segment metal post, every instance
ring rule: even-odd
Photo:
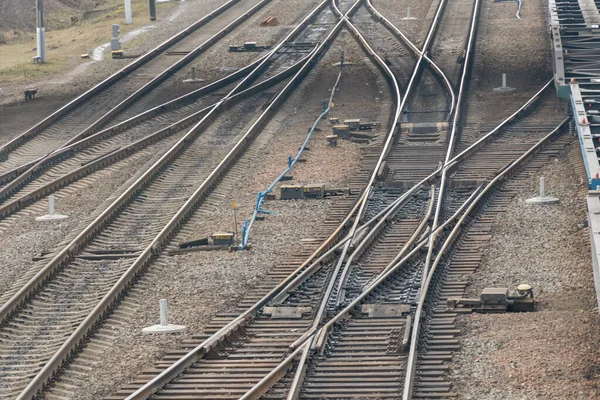
[[[45,45],[45,30],[43,16],[43,0],[36,0],[36,12],[37,26],[36,30],[37,36],[37,55],[39,62],[44,63],[46,62]]]
[[[194,82],[196,79],[196,68],[194,65],[191,69],[191,77]]]
[[[49,196],[49,215],[51,216],[55,215],[55,198],[53,194],[52,194],[50,195]]]
[[[167,300],[162,298],[159,302],[160,314],[160,325],[163,326],[167,326],[168,324],[168,307]]]
[[[132,15],[131,0],[124,0],[125,10],[125,14],[126,24],[131,24],[132,22]]]
[[[507,87],[507,75],[506,73],[502,73],[502,87],[505,88]]]
[[[155,21],[156,19],[156,9],[155,0],[149,0],[149,4],[150,18],[151,21]]]
[[[540,196],[541,198],[545,198],[545,179],[544,177],[540,177]]]

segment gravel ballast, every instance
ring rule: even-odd
[[[523,190],[514,198],[492,231],[493,235],[481,266],[472,277],[467,296],[476,296],[484,287],[509,287],[513,289],[520,283],[532,284],[537,302],[537,311],[533,313],[475,314],[460,317],[461,332],[461,347],[452,366],[453,390],[459,394],[460,399],[588,399],[598,395],[600,347],[597,340],[600,324],[593,281],[588,229],[580,226],[586,219],[585,187],[571,160],[582,161],[573,155],[555,161],[527,180]],[[525,200],[538,195],[540,175],[546,177],[546,194],[560,198],[560,204],[545,206],[525,204]],[[580,148],[574,147],[571,151],[578,153]]]
[[[129,314],[125,323],[110,320],[99,332],[98,337],[110,338],[111,345],[99,357],[95,355],[94,367],[80,389],[73,391],[73,398],[98,398],[108,395],[135,378],[140,371],[151,367],[167,351],[178,347],[182,341],[199,332],[215,313],[234,309],[240,299],[260,283],[266,272],[278,265],[278,261],[305,248],[308,243],[300,240],[313,237],[315,228],[324,218],[332,200],[310,200],[306,201],[269,201],[262,207],[276,213],[256,223],[251,235],[252,249],[242,252],[198,252],[175,256],[161,256],[119,308]],[[345,70],[335,100],[335,115],[344,118],[360,117],[369,120],[388,121],[391,106],[385,82],[350,36],[345,37],[336,42],[303,84],[294,93],[255,141],[250,152],[243,157],[173,240],[174,244],[218,231],[232,231],[233,216],[230,206],[232,200],[238,204],[238,223],[251,215],[257,191],[262,190],[286,167],[287,155],[295,153],[305,137],[308,128],[322,109],[322,101],[328,96],[338,71],[333,65],[339,58],[339,49],[344,47],[346,60],[355,63]],[[305,153],[306,162],[299,163],[292,173],[294,179],[291,183],[320,183],[330,187],[342,187],[357,173],[360,163],[360,145],[342,140],[337,147],[328,146],[325,137],[331,133],[329,123],[323,119],[309,144],[310,150]],[[157,303],[160,298],[168,298],[171,322],[188,326],[185,334],[171,337],[151,337],[141,334],[141,328],[157,323]],[[85,350],[75,363],[83,363],[90,356]],[[58,381],[57,388],[66,382]],[[384,135],[384,128],[377,134]]]

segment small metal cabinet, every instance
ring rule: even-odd
[[[282,185],[280,189],[280,199],[282,200],[303,199],[304,197],[303,187],[302,186],[290,185]]]

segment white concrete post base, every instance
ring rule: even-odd
[[[551,204],[558,203],[559,199],[557,198],[545,196],[546,197],[538,197],[540,196],[532,198],[526,200],[527,205],[528,204]]]
[[[410,9],[410,7],[408,7],[407,10],[407,16],[401,19],[404,20],[416,20],[417,18],[411,16]]]
[[[68,217],[67,215],[57,214],[55,211],[55,199],[54,195],[51,194],[48,199],[49,201],[49,210],[48,214],[38,217],[36,217],[36,221],[54,221],[67,219]]]
[[[496,92],[511,92],[516,90],[516,88],[507,86],[507,77],[506,73],[503,73],[502,76],[502,86],[497,88],[494,88],[493,91]]]
[[[494,88],[493,91],[496,92],[504,93],[508,92],[512,92],[516,90],[516,88],[512,87],[497,87],[499,88]]]
[[[544,177],[540,177],[540,195],[537,197],[531,198],[526,200],[527,205],[528,204],[553,204],[559,202],[559,199],[554,197],[546,196],[545,189],[545,179]]]
[[[162,325],[158,324],[149,327],[143,328],[142,331],[145,334],[161,334],[176,333],[180,333],[185,330],[185,326],[181,325],[176,325],[172,324]]]
[[[185,326],[181,325],[168,324],[168,307],[166,298],[159,301],[160,313],[160,324],[151,326],[152,327],[143,328],[142,331],[145,334],[155,334],[178,333],[185,331]]]
[[[51,221],[64,220],[68,218],[68,216],[67,215],[57,214],[48,214],[46,215],[45,215],[38,217],[35,218],[36,221]]]

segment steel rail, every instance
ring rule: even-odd
[[[435,17],[430,27],[427,39],[424,45],[423,51],[418,52],[422,55],[426,53],[428,47],[431,43],[433,35],[437,28],[434,24],[438,24],[439,18],[443,9],[446,0],[442,0],[438,5]],[[304,274],[302,279],[298,279],[295,285],[293,285],[290,291],[296,289],[303,282],[311,276],[318,269],[312,269],[309,274],[308,271]],[[403,100],[396,104],[400,106],[396,109],[398,116],[404,108],[405,102],[408,96],[405,96]],[[287,295],[288,291],[282,291],[275,299],[275,303],[282,301]],[[355,236],[357,232],[355,232],[351,235],[353,240],[349,243],[347,243],[347,246],[352,246],[356,245],[357,241]],[[416,79],[417,73],[413,72],[413,76],[411,78],[411,82],[409,85],[408,90],[411,91],[412,82]],[[364,198],[365,200],[368,196],[369,191],[365,191],[363,198],[359,202],[359,204],[363,204]],[[440,170],[438,169],[437,171],[429,176],[428,179],[432,179],[435,174]],[[373,173],[377,174],[380,168],[375,168]],[[381,212],[378,216],[382,215],[383,213],[387,212],[387,209]],[[341,277],[340,281],[345,278]],[[395,206],[394,202],[391,206]],[[375,220],[372,218],[371,222]],[[342,255],[345,256],[345,253]]]
[[[403,395],[403,400],[410,400],[412,396],[416,366],[418,355],[418,345],[420,333],[423,310],[429,289],[433,276],[442,257],[458,235],[466,219],[488,192],[499,182],[505,179],[508,174],[525,161],[568,123],[571,117],[567,117],[552,131],[539,141],[522,155],[499,173],[477,196],[468,208],[455,226],[443,245],[435,259],[431,269],[428,273],[418,302],[411,334],[411,341],[407,365]]]
[[[369,11],[377,18],[382,21],[387,28],[398,38],[404,42],[413,52],[414,54],[424,58],[443,82],[446,86],[446,89],[450,95],[451,99],[450,104],[450,108],[448,112],[448,116],[452,115],[455,105],[455,93],[451,83],[444,72],[439,67],[439,66],[428,57],[429,48],[425,48],[425,44],[423,49],[419,49],[413,42],[408,39],[404,33],[400,30],[371,4],[371,0],[366,0],[366,4]],[[408,90],[405,96],[408,97]]]
[[[361,4],[362,0],[356,1],[351,9],[344,14],[339,9],[336,3],[336,0],[332,0],[332,6],[334,10],[340,17],[341,21],[357,40],[367,53],[383,71],[388,80],[393,85],[394,98],[396,105],[396,110],[386,139],[377,162],[366,186],[365,192],[368,195],[360,203],[358,214],[353,223],[348,235],[354,237],[366,209],[367,199],[383,162],[391,147],[395,134],[400,116],[402,98],[396,77],[384,61],[372,48],[360,32],[352,23],[349,18]],[[339,274],[351,242],[347,242],[343,248],[324,293],[312,325],[312,330],[316,330],[321,324],[325,315],[328,302],[332,295],[335,285],[336,279]],[[299,365],[294,376],[292,384],[288,393],[287,400],[294,400],[298,398],[300,389],[302,386],[307,364],[310,356],[310,349],[305,348],[300,358]],[[308,341],[312,344],[314,337]]]
[[[497,134],[499,133],[501,129],[511,122],[515,121],[520,117],[538,101],[542,93],[550,87],[554,80],[551,80],[545,85],[517,110],[509,116],[488,133],[482,137],[452,159],[445,168],[451,170],[482,147]],[[288,296],[288,292],[299,287],[301,283],[305,281],[305,277],[299,275],[292,284],[288,285],[288,290],[283,290],[274,298],[273,303],[282,302]],[[373,223],[377,222],[383,216],[392,208],[396,206],[398,202],[403,201],[402,195],[370,220],[359,228],[359,232],[367,228]],[[421,181],[413,186],[410,190],[416,189],[435,178],[443,168],[441,166]],[[294,349],[303,343],[307,337],[313,334],[316,330],[310,329],[289,348]],[[349,234],[335,246],[331,248],[330,253],[335,250],[352,237]],[[406,251],[407,247],[414,243],[414,238],[412,237],[399,254],[401,258]],[[421,227],[425,224],[431,212],[428,212],[427,216],[421,223]],[[325,260],[322,257],[315,262],[316,265]],[[307,269],[302,274],[315,273]],[[398,262],[398,256],[391,263]],[[348,222],[346,220],[340,225],[344,225]],[[356,205],[353,211],[356,211]],[[445,228],[446,224],[441,226]],[[311,267],[315,266],[314,263]]]
[[[289,347],[292,353],[288,356],[260,381],[239,399],[258,399],[272,386],[288,372],[292,369],[294,360],[299,362],[296,371],[292,386],[298,388],[302,380],[302,376],[311,351],[322,349],[325,338],[335,323],[347,315],[365,298],[382,283],[387,279],[400,267],[417,254],[420,250],[427,242],[427,240],[423,240],[400,261],[395,264],[391,264],[375,278],[374,282],[366,287],[362,294],[335,315],[329,322],[318,329],[311,329],[308,334],[298,339],[294,344]],[[468,199],[455,214],[455,215],[437,229],[443,229],[453,221],[468,204]],[[298,394],[290,391],[289,400]],[[430,211],[433,207],[433,202],[430,202],[431,206]]]
[[[15,179],[0,190],[0,200],[15,191],[41,169],[50,165],[64,157],[101,140],[107,138],[124,131],[141,122],[160,114],[165,111],[190,102],[201,96],[219,89],[231,83],[244,76],[268,57],[268,54],[254,61],[247,66],[231,74],[201,88],[155,107],[118,124],[87,137],[65,147],[61,148],[50,154],[47,157],[38,159],[36,164],[31,167],[32,163],[28,163],[26,171],[11,172],[0,176],[0,185],[4,178],[11,179]],[[279,45],[283,45],[295,36],[288,35]],[[0,219],[4,216],[0,210]],[[296,68],[299,63],[297,63],[292,66]],[[302,24],[306,25],[306,20]],[[295,34],[300,33],[297,30]]]
[[[213,349],[215,345],[229,336],[236,336],[261,308],[265,305],[300,273],[320,254],[335,242],[343,231],[343,227],[351,220],[366,192],[362,196],[347,215],[338,227],[306,261],[262,298],[237,317],[208,338],[203,342],[154,378],[137,391],[138,395],[145,391],[147,397],[170,381],[171,377],[177,376],[189,366]],[[499,131],[500,125],[453,159],[454,163],[448,165],[447,167],[455,166],[459,156],[463,158],[483,144]],[[501,126],[511,121],[535,100],[535,96],[501,124]],[[335,248],[331,248],[314,263],[317,264],[333,253]],[[344,240],[338,243],[338,247],[351,238],[347,236]],[[542,89],[536,96],[542,93]]]
[[[409,192],[421,186],[426,182],[432,180],[443,169],[449,171],[461,161],[483,146],[496,134],[503,128],[510,123],[517,120],[521,116],[535,104],[539,100],[542,93],[548,89],[554,81],[551,79],[522,106],[516,111],[506,118],[487,134],[483,136],[463,151],[456,156],[444,167],[439,168],[424,179],[418,184],[412,187]],[[402,201],[403,197],[402,196],[394,202],[383,211],[388,212],[389,207],[395,206],[397,201]],[[339,294],[345,285],[343,283],[339,285]],[[336,301],[339,307],[341,303],[341,296]],[[342,277],[341,282],[344,277]]]
[[[234,82],[249,73],[266,55],[254,61],[249,65],[218,80],[177,98],[159,105],[91,135],[83,137],[82,139],[67,146],[62,146],[53,152],[15,168],[0,175],[0,184],[6,184],[8,185],[0,189],[0,200],[4,199],[41,169],[51,164],[56,162],[66,155],[73,151],[79,150],[85,146],[113,136],[165,112],[190,103],[202,96],[220,89]]]
[[[277,298],[278,294],[285,293],[285,287],[299,286],[303,276],[312,268],[318,266],[329,257],[333,256],[335,250],[352,238],[347,236],[335,245],[333,244],[343,232],[345,226],[350,222],[360,203],[360,197],[344,219],[330,235],[307,259],[304,263],[291,273],[269,292],[249,308],[209,337],[138,390],[138,395],[146,394],[140,398],[146,398],[214,349],[217,345],[228,337],[235,338],[257,314],[261,308]],[[544,90],[553,82],[551,80],[521,107],[492,130],[451,160],[446,168],[452,168],[481,147],[496,134],[507,124],[515,120],[537,101]],[[316,331],[312,330],[304,335],[299,345],[291,345],[292,352]],[[384,214],[385,210],[369,221],[366,225],[374,222]],[[433,179],[438,172],[436,171],[427,178]],[[136,398],[131,396],[127,399],[131,400]],[[439,228],[445,228],[446,223]],[[426,245],[426,240],[421,243]]]
[[[435,184],[431,185],[430,199],[427,208],[426,212],[420,223],[404,246],[400,250],[394,259],[391,260],[381,273],[387,272],[390,269],[404,257],[412,248],[415,242],[419,239],[424,236],[423,231],[428,225],[428,222],[431,216],[435,202]],[[371,285],[369,283],[367,286]]]
[[[299,352],[305,355],[304,360],[300,359],[295,371],[306,366],[306,360],[311,351],[322,351],[327,337],[333,326],[349,315],[363,300],[382,284],[388,280],[396,271],[419,253],[423,247],[429,243],[429,238],[422,240],[404,256],[396,262],[390,263],[375,279],[372,283],[368,284],[362,293],[329,321],[320,329],[311,331],[309,336],[297,341],[295,346],[289,348],[294,351],[256,385],[247,392],[241,399],[256,399],[278,380],[275,376],[282,376],[293,368],[293,362],[297,360]],[[453,225],[453,230],[444,243],[436,258],[434,266],[436,268],[442,256],[446,254],[449,247],[457,236],[466,219],[475,208],[479,202],[497,182],[504,180],[507,174],[511,172],[525,161],[546,142],[559,131],[570,119],[566,118],[559,126],[528,150],[518,159],[511,163],[486,185],[480,185],[456,211],[453,215],[428,236],[436,235]],[[429,284],[435,269],[432,269],[427,280]],[[434,203],[430,202],[429,213]],[[294,379],[296,385],[300,380]],[[307,347],[309,343],[313,345]],[[414,337],[412,343],[415,343]]]
[[[127,107],[134,101],[148,92],[181,69],[199,55],[203,53],[232,31],[239,26],[263,7],[273,0],[260,0],[258,3],[212,36],[162,72],[118,104],[87,128],[79,134],[67,141],[64,145],[69,145],[91,133]]]
[[[145,398],[164,385],[163,381],[168,382],[171,376],[176,376],[194,362],[205,355],[208,351],[228,334],[232,334],[243,326],[243,322],[251,318],[251,314],[259,308],[257,307],[248,311],[225,326],[209,339],[172,365],[129,397],[130,398]],[[342,24],[338,24],[316,50],[312,52],[309,59],[301,69],[279,94],[234,148],[230,152],[217,169],[222,166],[227,166],[226,161],[230,160],[237,156],[242,146],[247,143],[269,116],[274,113],[274,106],[279,104],[291,91],[295,86],[298,80],[305,75],[312,66],[318,61],[318,57],[329,45],[339,32]],[[161,240],[165,240],[174,227],[192,207],[195,202],[215,180],[214,173],[198,189],[163,230],[138,260],[145,258],[149,259],[161,247]],[[313,11],[318,12],[327,2],[326,0]],[[269,298],[276,292],[275,288],[270,295],[264,297]],[[318,254],[318,250],[314,254]]]
[[[0,219],[5,218],[33,202],[79,179],[129,156],[140,150],[158,142],[192,125],[214,108],[219,103],[214,103],[174,123],[128,145],[110,152],[94,160],[29,192],[17,199],[0,206]],[[299,69],[308,56],[306,56],[290,67],[260,83],[231,96],[231,101],[248,97],[260,92],[284,80]],[[67,152],[74,152],[78,148],[70,148],[78,143],[76,143],[63,150]]]
[[[411,78],[407,86],[405,94],[398,105],[395,123],[397,124],[401,115],[405,108],[407,100],[411,95],[415,87],[418,75],[421,71],[425,56],[433,42],[434,36],[437,31],[442,14],[447,0],[441,0],[438,5],[435,16],[429,28],[427,36],[422,50],[418,51],[419,57],[414,67]],[[338,283],[335,300],[336,306],[339,306],[343,300],[343,296],[345,292],[344,287],[352,269],[352,263],[353,257],[349,257],[341,273]],[[384,149],[380,155],[379,166],[387,156],[390,149]],[[376,168],[375,172],[372,176],[368,186],[369,191],[380,168]],[[347,244],[338,263],[341,264],[345,258],[349,247]],[[366,201],[361,204],[361,210],[357,219],[358,222],[362,214],[366,208]],[[355,35],[360,34],[357,28],[349,22],[352,26],[351,30],[355,30]],[[400,31],[396,29],[403,38],[404,36]],[[449,91],[454,99],[453,91]],[[389,24],[395,29],[391,23]],[[413,46],[415,44],[409,43]]]
[[[338,292],[336,298],[336,306],[339,307],[344,300],[346,292],[347,280],[350,275],[352,264],[356,258],[362,256],[367,247],[376,239],[381,231],[411,198],[430,179],[426,178],[403,194],[399,198],[393,202],[393,206],[388,208],[387,212],[384,215],[366,235],[355,247],[353,251],[345,262],[345,266],[338,287]],[[433,193],[431,197],[435,198],[435,193]],[[427,221],[425,218],[422,223]]]
[[[366,286],[362,293],[337,314],[321,328],[318,334],[314,345],[314,349],[322,351],[325,339],[332,327],[348,314],[369,295],[391,276],[394,273],[414,256],[419,254],[421,250],[428,242],[428,238],[422,240],[416,245],[410,249],[410,251],[396,262],[390,263],[374,280],[374,281]],[[463,202],[456,212],[441,225],[431,232],[429,236],[439,233],[453,224],[458,217],[469,205],[482,188],[480,186],[475,192],[471,194],[467,200]]]
[[[197,202],[202,199],[245,149],[256,135],[262,125],[274,112],[274,107],[279,105],[290,92],[299,76],[303,76],[315,59],[319,52],[315,49],[303,66],[273,100],[257,120],[187,201],[108,292],[30,382],[17,399],[22,400],[34,398],[53,376],[65,361],[76,349],[103,316],[107,314],[136,277],[159,252],[172,233],[192,210]],[[3,321],[25,301],[53,274],[70,260],[117,212],[135,196],[138,191],[158,173],[169,162],[175,158],[197,136],[198,132],[214,119],[216,112],[230,102],[232,96],[254,79],[262,71],[269,58],[260,63],[255,69],[236,86],[199,122],[121,195],[81,233],[32,278],[0,308],[0,321]],[[325,0],[286,37],[293,37],[327,4]],[[285,44],[285,40],[268,53],[270,58]]]
[[[366,210],[367,201],[384,160],[391,149],[404,103],[407,98],[400,95],[399,83],[394,74],[385,62],[372,48],[356,27],[352,24],[348,18],[361,4],[362,0],[357,1],[347,14],[343,14],[338,8],[335,0],[331,0],[335,12],[341,17],[343,22],[367,53],[383,71],[384,75],[391,84],[393,89],[393,96],[396,107],[385,142],[372,173],[365,187],[365,191],[366,195],[360,203],[358,214],[350,228],[349,233],[353,238]],[[340,286],[345,279],[344,275],[347,268],[347,264],[342,270],[342,266],[350,248],[351,242],[347,242],[343,249],[334,269],[332,276],[324,295],[323,299],[329,299],[335,288],[335,281],[341,270],[343,275],[339,280]],[[324,314],[327,303],[327,301],[323,301],[315,317],[315,323],[319,324]],[[341,288],[338,286],[338,295]]]
[[[150,51],[88,90],[53,113],[26,131],[0,147],[0,160],[10,151],[32,137],[36,135],[43,129],[60,118],[66,113],[114,83],[118,81],[147,62],[154,58],[162,52],[190,34],[242,0],[230,0],[200,19],[195,23],[166,40]]]
[[[422,240],[404,256],[396,262],[391,262],[375,279],[372,283],[368,284],[362,293],[322,327],[317,330],[312,330],[310,334],[296,341],[294,347],[290,346],[292,353],[286,358],[257,384],[241,397],[241,399],[257,399],[287,373],[292,370],[294,361],[298,361],[293,384],[297,387],[302,379],[302,374],[298,373],[300,369],[304,370],[311,351],[322,351],[327,337],[332,328],[344,318],[345,318],[369,295],[382,284],[388,280],[397,270],[418,254],[425,245],[429,243],[429,238]],[[436,235],[454,224],[453,230],[444,243],[436,258],[435,263],[427,279],[428,285],[442,256],[446,254],[449,247],[457,236],[466,219],[481,200],[497,182],[504,180],[506,175],[526,160],[567,123],[570,118],[566,118],[557,128],[538,142],[518,159],[505,168],[486,186],[480,185],[447,221],[429,234],[429,236]],[[424,295],[420,303],[421,309],[424,304]],[[430,201],[429,214],[434,203]],[[291,392],[288,400],[295,398]],[[411,345],[416,342],[414,336]],[[302,352],[301,360],[297,357]],[[409,248],[405,246],[402,252]],[[416,321],[418,328],[419,317]],[[412,236],[417,233],[418,228]]]
[[[419,238],[420,233],[427,223],[433,207],[433,197],[431,198],[426,216],[406,244],[395,257],[373,282],[367,285],[365,292],[346,307],[342,313],[348,313],[360,301],[401,266],[420,251],[429,241],[432,235],[436,235],[446,229],[464,209],[479,191],[481,186],[452,216],[436,229],[429,233],[427,238],[419,241],[415,248],[411,248]],[[547,83],[518,109],[505,119],[489,132],[453,158],[444,168],[449,171],[482,147],[508,124],[517,120],[538,101],[543,92],[551,86],[552,80]],[[280,372],[283,370],[288,371],[293,367],[292,363],[298,359],[298,350],[309,342],[315,340],[311,348],[316,349],[322,348],[327,332],[331,327],[341,316],[337,317],[321,328],[311,327],[289,347],[295,356],[286,358],[276,369]],[[257,398],[276,382],[273,371],[241,398]],[[375,217],[368,222],[374,223],[404,198],[400,197],[387,207]],[[421,186],[435,177],[441,169],[442,166],[414,186],[411,190]],[[297,368],[303,367],[306,363],[306,358],[310,356],[309,351],[305,349],[300,356],[300,360]],[[304,278],[291,287],[297,288]],[[340,242],[331,251],[339,247],[344,242]],[[281,291],[278,297],[285,295],[286,291]],[[300,378],[295,378],[294,382],[300,383]],[[349,240],[351,235],[347,235],[344,240]]]
[[[452,123],[447,151],[443,164],[444,168],[448,164],[453,153],[459,124],[461,117],[463,102],[466,95],[469,73],[472,62],[477,31],[480,6],[480,0],[475,0],[473,4],[473,9],[467,42],[467,44],[457,99],[456,110]],[[447,179],[447,168],[442,169],[441,182],[439,187],[438,198],[432,226],[435,230],[441,216],[444,193]],[[430,264],[437,235],[430,237],[431,242],[429,245],[427,257],[424,267],[423,280],[421,284],[423,285]]]
[[[257,4],[230,23],[224,28],[215,33],[215,34],[191,51],[126,98],[81,132],[74,136],[58,148],[41,157],[40,161],[65,147],[78,141],[87,136],[91,135],[104,124],[134,102],[137,99],[146,94],[186,65],[200,54],[204,52],[244,22],[272,0],[260,0]]]

